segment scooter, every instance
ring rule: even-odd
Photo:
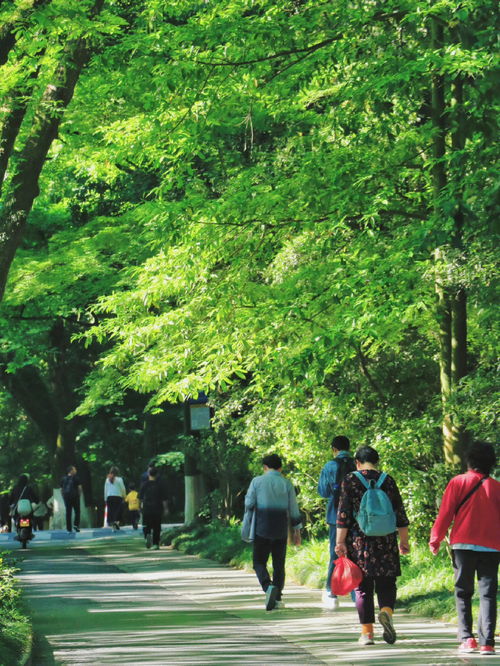
[[[19,516],[17,524],[17,537],[20,542],[23,549],[27,549],[27,544],[33,537],[33,524],[32,515],[26,516]]]

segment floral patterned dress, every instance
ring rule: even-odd
[[[354,516],[359,510],[362,497],[366,489],[354,473],[350,473],[343,479],[337,515],[337,528],[348,528],[346,541],[348,557],[357,564],[366,576],[375,577],[383,576],[394,577],[401,575],[397,532],[384,536],[371,537],[364,534],[361,530]],[[381,487],[389,497],[395,510],[397,527],[405,527],[409,524],[398,488],[393,478],[388,475]],[[377,470],[360,470],[367,480],[379,478],[381,472]]]

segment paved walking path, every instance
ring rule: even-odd
[[[376,645],[363,648],[357,646],[357,616],[351,602],[346,601],[338,611],[325,611],[320,606],[320,592],[292,584],[286,586],[286,609],[266,612],[254,575],[163,548],[159,551],[146,551],[140,534],[130,532],[96,539],[89,531],[78,538],[64,541],[41,538],[25,551],[19,550],[21,571],[20,578],[33,619],[37,639],[32,666],[102,664],[156,665],[193,664],[201,665],[272,664],[404,665],[463,664],[500,664],[500,656],[457,655],[454,627],[396,613],[395,621],[399,640],[392,646],[385,644],[376,631]],[[20,547],[15,543],[0,539],[0,549]]]

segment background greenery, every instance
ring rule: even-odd
[[[0,651],[3,666],[15,666],[30,654],[32,638],[31,633],[31,626],[24,614],[20,599],[20,592],[16,586],[15,579],[16,568],[12,556],[6,553],[0,553]]]
[[[85,482],[86,501],[100,509],[102,484],[107,467],[117,463],[128,482],[137,480],[151,457],[159,456],[169,481],[172,518],[182,518],[183,486],[178,454],[186,454],[189,470],[203,477],[206,498],[199,508],[207,519],[240,516],[244,493],[263,453],[273,450],[283,455],[286,473],[298,489],[309,535],[322,536],[324,507],[315,490],[321,467],[329,458],[331,436],[344,433],[357,445],[372,444],[400,486],[415,537],[424,543],[444,486],[463,461],[463,447],[472,436],[496,441],[498,411],[496,269],[498,194],[495,134],[496,4],[489,0],[293,0],[141,1],[11,0],[0,7],[1,147],[0,278],[8,279],[0,310],[0,484],[5,490],[26,467],[47,496],[67,463],[76,461]],[[183,404],[205,393],[213,413],[211,432],[193,437],[185,421]]]

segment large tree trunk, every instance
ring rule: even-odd
[[[76,84],[83,68],[90,58],[90,51],[85,40],[80,40],[69,43],[54,76],[54,82],[47,86],[35,112],[30,132],[25,144],[16,157],[15,164],[0,217],[0,301],[3,297],[11,264],[22,238],[28,217],[39,191],[38,186],[39,177],[52,143],[57,135],[64,112],[73,96]],[[94,6],[93,13],[99,12],[104,0],[97,0]]]
[[[450,398],[467,372],[467,301],[465,289],[460,283],[453,265],[463,260],[460,254],[463,250],[462,236],[464,222],[460,188],[460,170],[455,169],[451,176],[455,182],[455,192],[458,203],[454,215],[454,231],[448,247],[435,249],[436,270],[437,318],[438,323],[440,380],[443,416],[442,427],[444,460],[452,464],[463,463],[466,434],[451,409]],[[434,131],[433,142],[433,165],[432,169],[434,210],[436,221],[444,215],[441,199],[450,180],[446,164],[446,142],[448,132],[445,79],[443,73],[435,72],[432,82],[432,119]],[[458,154],[458,160],[465,146],[465,128],[463,120],[463,84],[461,79],[456,79],[453,90],[455,121],[455,129],[449,132],[452,149]],[[438,18],[431,18],[431,45],[433,50],[440,51],[444,46],[444,25]]]

